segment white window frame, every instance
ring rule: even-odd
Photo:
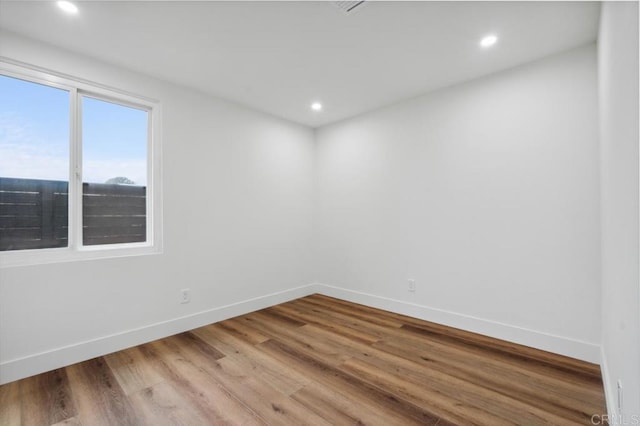
[[[70,96],[69,187],[68,204],[69,208],[68,247],[0,251],[0,268],[62,262],[155,254],[162,253],[162,222],[161,123],[161,105],[159,101],[92,82],[3,58],[0,62],[0,75],[11,77],[68,91]],[[83,96],[148,111],[146,210],[146,242],[95,245],[86,246],[82,244],[82,157],[82,126],[80,103]]]

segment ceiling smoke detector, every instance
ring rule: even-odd
[[[336,7],[341,10],[346,14],[350,14],[354,12],[355,10],[360,8],[365,2],[366,1],[362,0],[360,1],[333,1],[329,2],[331,3]]]

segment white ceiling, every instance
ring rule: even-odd
[[[369,2],[348,16],[329,2],[152,2],[94,1],[77,3],[80,9],[78,16],[67,16],[51,2],[0,1],[0,27],[4,29],[166,80],[181,84],[304,124],[316,127],[449,85],[510,67],[596,40],[600,4],[595,2]],[[489,33],[496,33],[500,39],[494,47],[484,50],[479,48],[479,38]],[[310,111],[309,104],[319,99],[325,107],[322,112]]]

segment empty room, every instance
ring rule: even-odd
[[[640,202],[638,2],[522,1],[0,1],[0,425],[539,425],[640,425]]]

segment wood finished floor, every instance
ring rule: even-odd
[[[327,424],[419,425],[590,424],[591,415],[606,412],[599,366],[320,295],[314,295],[43,374],[0,386],[0,425],[198,425]]]

